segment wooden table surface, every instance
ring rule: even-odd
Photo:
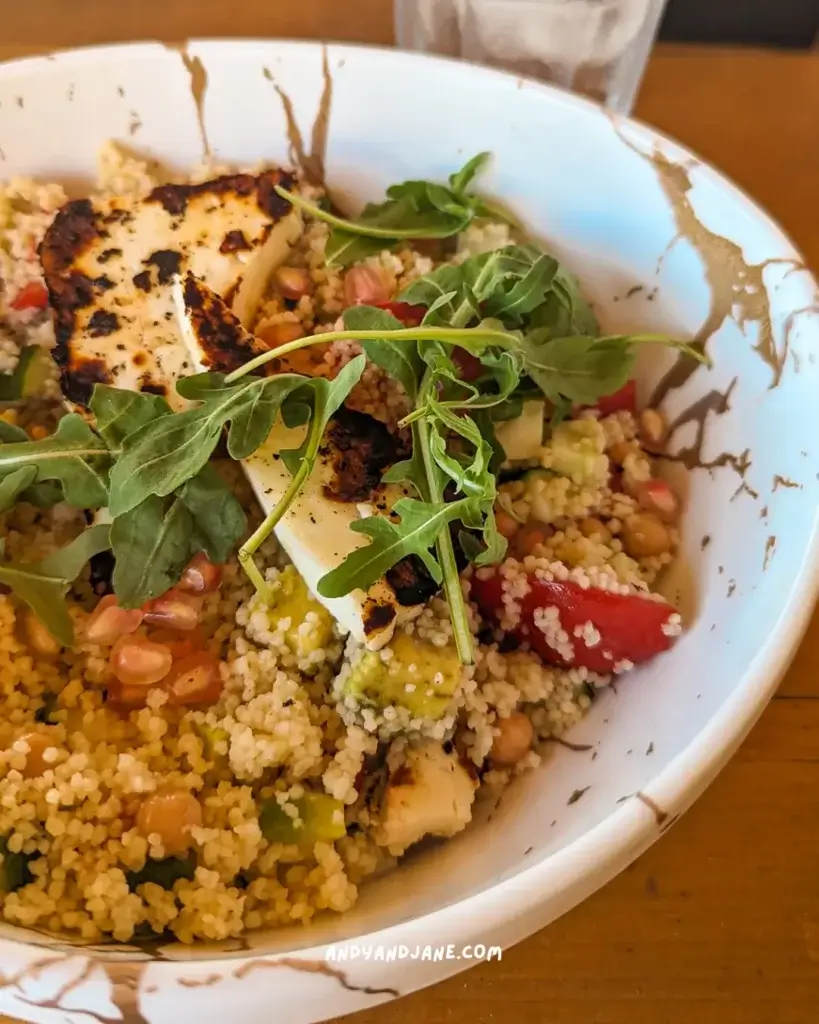
[[[355,1017],[353,1024],[674,1024],[814,1024],[819,1020],[819,620],[817,616],[778,694],[737,756],[684,819],[626,872],[567,916],[506,953],[502,962],[477,967],[431,989]],[[652,59],[637,114],[687,144],[728,173],[778,218],[815,268],[819,264],[819,54],[789,54],[661,47]],[[214,0],[46,0],[26,4],[4,0],[0,58],[79,44],[148,37],[177,40],[193,35],[270,35],[391,42],[390,0],[248,0],[237,6]]]

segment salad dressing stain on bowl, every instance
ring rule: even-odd
[[[126,1020],[164,1024],[184,1013],[215,1024],[229,1015],[252,1022],[268,1020],[271,1004],[289,1024],[307,1024],[357,1010],[441,979],[464,964],[420,960],[333,962],[345,941],[383,947],[514,943],[562,914],[624,868],[682,813],[722,767],[765,706],[804,629],[819,580],[818,481],[803,469],[817,460],[819,368],[808,358],[819,341],[817,286],[778,227],[733,186],[672,142],[630,121],[616,124],[590,103],[492,70],[394,52],[289,42],[188,42],[182,51],[157,45],[104,48],[20,62],[0,68],[0,133],[6,158],[2,175],[33,175],[46,181],[92,177],[96,151],[108,138],[126,138],[132,110],[142,122],[139,144],[180,178],[206,154],[238,166],[288,162],[288,151],[334,190],[361,204],[379,199],[394,181],[442,181],[469,153],[493,152],[484,190],[505,204],[580,280],[602,315],[627,331],[670,332],[706,345],[713,367],[700,369],[659,347],[640,363],[641,392],[661,396],[672,431],[667,471],[688,470],[681,556],[664,583],[691,624],[674,647],[603,694],[543,766],[516,779],[490,814],[481,813],[465,832],[412,854],[400,867],[363,885],[357,906],[342,916],[321,915],[309,926],[253,931],[218,942],[187,945],[174,941],[89,944],[6,924],[0,926],[0,1012],[47,1021],[109,1019],[112,1004]],[[641,287],[653,302],[616,302],[627,287]],[[801,482],[800,490],[771,483],[777,478]],[[302,137],[305,125],[313,125],[309,155]]]

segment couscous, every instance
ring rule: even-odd
[[[613,677],[665,650],[681,630],[680,615],[652,590],[679,547],[680,500],[654,469],[667,427],[659,409],[638,410],[628,368],[637,338],[604,338],[572,275],[471,189],[480,157],[443,185],[408,181],[355,221],[342,220],[323,192],[278,169],[203,174],[195,184],[169,184],[112,145],[103,153],[97,194],[69,203],[60,186],[15,179],[0,192],[0,397],[0,506],[3,511],[0,610],[0,882],[0,913],[6,922],[101,941],[171,934],[181,941],[216,940],[352,908],[360,885],[425,838],[453,836],[469,824],[476,803],[540,763],[544,742],[574,726]]]

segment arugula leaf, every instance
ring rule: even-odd
[[[632,374],[636,345],[646,343],[658,343],[680,348],[698,359],[697,353],[691,347],[660,335],[615,336],[600,338],[581,336],[549,339],[545,330],[522,336],[523,367],[547,397],[564,405],[565,401],[591,405],[604,395],[611,394],[623,387]]]
[[[344,234],[379,240],[381,249],[389,247],[390,243],[403,239],[430,238],[446,238],[458,233],[470,222],[471,212],[454,199],[447,212],[429,198],[427,183],[408,182],[400,186],[393,186],[388,191],[389,199],[379,204],[368,204],[355,221],[340,217],[281,187],[275,187],[278,193],[296,207]],[[423,185],[423,193],[416,186]]]
[[[502,319],[507,326],[522,323],[524,317],[542,305],[549,293],[559,266],[554,258],[538,251],[534,246],[522,247],[512,247],[499,257],[493,270],[497,283],[484,300],[483,310],[486,315]]]
[[[491,155],[488,151],[484,151],[471,158],[459,171],[455,172],[449,177],[449,181],[452,191],[460,196],[465,196],[467,188],[471,185],[472,181],[483,167],[490,159]]]
[[[401,498],[391,510],[397,519],[396,523],[379,515],[352,522],[351,529],[370,538],[370,544],[351,552],[342,564],[320,579],[317,588],[320,595],[327,598],[341,597],[358,588],[366,590],[400,560],[413,554],[419,557],[436,583],[442,582],[442,569],[430,550],[443,529],[463,514],[468,500],[449,503],[432,503],[410,498]]]
[[[493,409],[491,415],[487,410],[478,409],[473,412],[473,418],[484,439],[492,450],[492,456],[489,465],[490,472],[496,477],[506,459],[506,453],[495,432],[496,409]]]
[[[413,180],[390,186],[385,202],[367,205],[355,221],[341,218],[295,194],[278,187],[276,191],[293,205],[332,227],[325,249],[327,263],[346,266],[393,246],[402,239],[447,238],[460,233],[477,215],[485,215],[490,206],[468,191],[477,173],[489,158],[489,154],[482,153],[474,157],[459,171],[449,177],[449,187],[434,182]],[[502,213],[493,209],[493,215]]]
[[[385,249],[389,249],[391,245],[383,240],[357,235],[349,231],[339,229],[332,231],[327,240],[325,248],[325,259],[329,266],[348,267],[369,257],[377,255]]]
[[[26,431],[19,427],[6,422],[5,420],[0,419],[0,443],[5,444],[23,442],[28,442],[30,439]]]
[[[463,292],[465,277],[463,265],[445,264],[411,283],[398,295],[398,301],[429,307],[424,319],[424,325],[450,326],[454,320],[456,311],[460,304],[459,297]],[[477,307],[474,311],[475,318],[480,315]]]
[[[246,518],[243,509],[213,466],[207,464],[196,476],[182,485],[174,495],[167,497],[149,496],[132,509],[114,519],[111,529],[111,542],[115,560],[112,583],[120,605],[126,608],[139,608],[147,601],[161,595],[178,582],[185,567],[199,551],[204,551],[212,562],[221,563],[227,560],[246,527]]]
[[[551,292],[546,296],[544,304],[532,314],[529,323],[530,328],[548,328],[551,337],[555,338],[571,336],[588,336],[597,337],[600,333],[599,325],[590,305],[582,293],[579,280],[561,265],[554,276]]]
[[[361,345],[368,358],[401,384],[411,400],[415,400],[422,365],[418,355],[417,346],[408,344],[396,345],[386,338],[378,340],[361,340]],[[347,329],[355,331],[374,331],[382,329],[386,332],[403,328],[404,324],[387,311],[364,305],[347,308],[343,315],[344,324]]]
[[[9,474],[0,481],[0,513],[6,512],[14,506],[22,493],[37,479],[37,469],[32,466],[25,466]]]
[[[107,447],[78,414],[69,414],[61,419],[54,434],[40,441],[16,442],[0,445],[0,480],[24,467],[35,467],[38,481],[54,480],[61,483],[66,502],[77,508],[100,508],[106,505],[108,496],[104,475],[111,461]]]
[[[145,425],[160,417],[171,413],[171,409],[166,400],[158,395],[115,388],[105,385],[96,384],[88,406],[95,417],[97,432],[111,448],[118,448],[126,437]]]
[[[71,646],[74,640],[73,625],[64,600],[71,583],[77,578],[85,565],[94,555],[110,549],[109,525],[99,525],[88,528],[67,546],[37,562],[31,563],[0,562],[0,582],[6,585],[31,608],[55,638],[64,646]]]
[[[65,500],[61,485],[56,481],[44,481],[33,485],[22,492],[19,499],[41,509],[49,509]]]
[[[218,564],[226,562],[232,553],[236,544],[245,532],[247,524],[244,510],[214,466],[209,464],[177,491],[177,497],[187,508],[193,518],[196,531],[197,550],[203,550],[211,561]]]
[[[229,423],[228,450],[231,457],[240,461],[252,454],[267,438],[284,399],[297,389],[312,386],[313,379],[294,374],[281,374],[266,378],[245,377],[233,384],[227,385],[223,374],[214,373],[181,379],[176,386],[184,398],[195,393],[200,402],[199,406],[170,416],[163,416],[141,427],[123,441],[121,453],[111,473],[109,510],[115,518],[131,510],[150,495],[167,496],[198,473],[206,464],[221,437],[222,428]]]
[[[366,362],[364,355],[359,355],[345,365],[332,381],[325,378],[313,378],[309,387],[313,399],[310,418],[310,427],[303,443],[296,449],[282,451],[281,456],[291,474],[295,477],[304,463],[308,466],[307,475],[311,472],[317,455],[320,442],[330,419],[343,403],[362,375]],[[298,393],[294,397],[300,408],[301,401]]]
[[[113,588],[119,604],[125,608],[139,608],[147,601],[164,593],[179,580],[182,572],[192,556],[192,542],[194,531],[193,516],[181,500],[150,495],[129,511],[115,518],[111,528],[111,541],[115,562],[112,578]]]
[[[429,307],[423,323],[460,327],[487,316],[503,320],[505,326],[516,326],[522,323],[526,315],[543,306],[551,292],[560,266],[556,260],[532,245],[512,245],[472,257],[457,265],[445,265],[410,284],[399,296],[400,301]]]

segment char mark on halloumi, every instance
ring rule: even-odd
[[[277,184],[291,190],[295,184],[294,176],[277,168],[260,173],[227,175],[197,184],[169,184],[158,187],[142,199],[118,196],[67,202],[48,229],[39,250],[55,322],[55,357],[60,367],[63,393],[73,404],[87,405],[95,382],[163,394],[178,408],[182,403],[174,391],[175,380],[193,370],[186,349],[179,338],[172,287],[181,274],[191,271],[219,295],[229,296],[237,319],[249,323],[256,311],[268,276],[286,257],[301,231],[301,218],[275,190]]]
[[[267,350],[263,342],[244,328],[240,320],[215,293],[204,286],[192,273],[188,272],[182,284],[184,308],[198,343],[197,357],[200,365],[197,369],[227,374],[237,369],[257,355]],[[262,374],[274,372],[269,362],[259,369]]]

